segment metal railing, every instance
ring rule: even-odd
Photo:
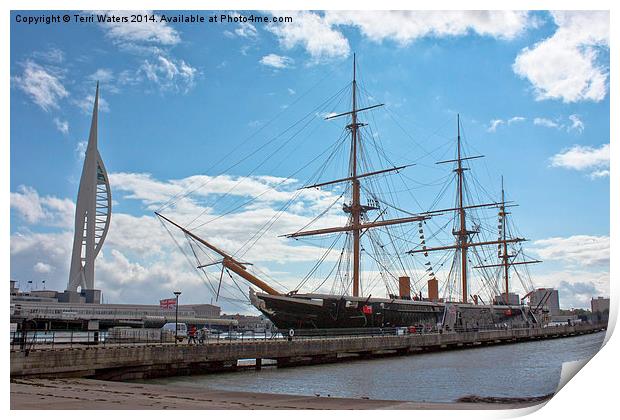
[[[85,348],[89,346],[97,346],[108,347],[115,346],[158,345],[205,345],[248,342],[255,341],[279,341],[331,339],[344,339],[358,337],[429,335],[470,332],[531,330],[531,328],[520,326],[457,327],[449,330],[430,326],[419,325],[414,327],[365,328],[345,329],[286,329],[258,332],[251,331],[207,332],[198,331],[195,337],[180,337],[175,341],[174,332],[164,331],[156,329],[147,330],[143,329],[125,329],[121,332],[111,330],[107,331],[28,331],[24,336],[21,331],[11,333],[10,340],[10,351],[23,351],[28,352],[36,349]],[[595,328],[605,328],[607,324],[596,324],[582,323],[583,328],[577,328],[578,331],[588,326]],[[566,327],[546,327],[560,332]]]

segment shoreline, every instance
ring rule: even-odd
[[[540,398],[517,402],[458,402],[440,403],[396,401],[297,395],[231,391],[167,385],[105,381],[90,379],[12,379],[10,385],[10,410],[108,410],[192,409],[201,410],[222,409],[245,410],[265,409],[270,410],[317,409],[327,410],[336,409],[344,410],[357,409],[371,410],[377,409],[458,410],[502,410],[524,408],[545,403],[548,399],[540,400]]]

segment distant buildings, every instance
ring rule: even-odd
[[[546,308],[550,316],[558,315],[560,314],[559,297],[557,289],[551,288],[538,288],[530,295],[529,302],[529,306],[533,308]]]
[[[592,298],[591,302],[592,318],[593,322],[607,322],[609,317],[610,298],[599,297],[595,298]]]
[[[38,290],[27,292],[20,291],[12,279],[10,292],[11,322],[19,324],[28,322],[28,327],[32,329],[52,330],[67,329],[85,330],[90,326],[96,325],[96,329],[105,329],[116,326],[159,328],[167,322],[174,322],[177,314],[174,309],[164,309],[158,304],[151,305],[133,304],[109,304],[87,303],[82,300],[75,302],[63,302],[58,298],[63,293],[51,290]],[[220,307],[208,304],[181,304],[178,311],[178,321],[188,324],[226,329],[237,326],[237,321],[233,319],[220,319]]]
[[[495,297],[495,301],[497,304],[518,305],[519,305],[519,295],[515,293],[510,292],[509,294],[508,292],[508,297],[506,300],[506,294],[504,293]]]

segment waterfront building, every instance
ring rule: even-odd
[[[599,297],[591,299],[592,320],[595,322],[607,322],[609,318],[610,298],[605,298],[599,296]]]
[[[541,306],[547,309],[550,316],[560,315],[559,297],[558,290],[553,288],[537,288],[534,292],[530,294],[529,302],[529,306],[535,308]]]
[[[98,328],[104,329],[116,326],[149,327],[157,328],[162,326],[167,322],[174,322],[176,315],[175,308],[165,309],[158,304],[107,304],[79,302],[66,302],[61,300],[64,294],[60,292],[51,290],[37,290],[29,292],[20,292],[12,282],[10,299],[11,309],[11,322],[21,324],[27,321],[30,329],[86,329],[95,322]],[[221,310],[219,306],[208,304],[186,304],[179,305],[178,322],[202,326],[209,326],[224,329],[237,326],[238,322],[233,319],[220,319]]]

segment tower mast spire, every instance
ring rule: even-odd
[[[111,210],[111,195],[110,186],[106,170],[98,150],[98,121],[99,83],[97,82],[89,137],[79,187],[76,205],[74,238],[69,277],[66,290],[69,294],[67,299],[71,300],[71,293],[76,294],[79,287],[85,296],[87,303],[99,303],[100,295],[94,284],[95,276],[95,259],[100,251],[106,236],[110,224]]]

